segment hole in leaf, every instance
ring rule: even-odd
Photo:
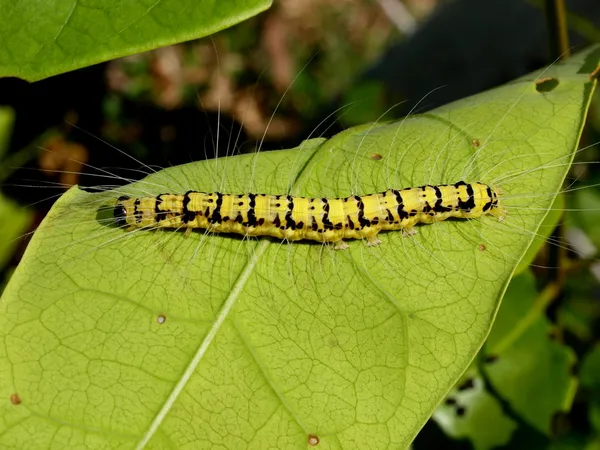
[[[160,314],[157,318],[157,322],[160,324],[163,324],[166,320],[166,316],[164,314]]]
[[[536,86],[536,90],[539,92],[549,92],[553,90],[557,87],[559,83],[558,79],[554,78],[541,78],[535,82]]]

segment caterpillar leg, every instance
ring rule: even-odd
[[[349,248],[349,245],[345,242],[342,240],[341,240],[334,243],[334,250],[345,250]]]
[[[382,241],[376,237],[378,235],[368,236],[366,245],[369,247],[377,246],[377,245],[381,244]]]
[[[407,228],[402,230],[402,235],[406,237],[416,235],[418,232],[416,228],[414,228],[410,227],[412,228]]]
[[[499,222],[503,221],[507,214],[507,210],[501,207],[497,207],[492,209],[491,208],[490,214],[497,218]]]

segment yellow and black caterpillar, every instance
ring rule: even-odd
[[[380,243],[376,236],[381,230],[401,230],[409,234],[415,233],[413,227],[420,223],[427,224],[452,218],[467,219],[478,218],[488,213],[503,218],[504,213],[498,205],[499,190],[482,183],[467,183],[461,181],[451,185],[430,185],[399,190],[391,189],[380,193],[342,198],[315,198],[297,197],[288,195],[207,193],[192,191],[182,194],[161,194],[155,197],[132,198],[125,196],[119,198],[114,210],[116,223],[129,229],[146,228],[206,229],[218,233],[235,233],[247,236],[270,236],[281,239],[294,240],[309,240],[335,243],[337,248],[345,248],[344,239],[367,239],[370,246]]]

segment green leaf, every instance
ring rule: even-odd
[[[572,349],[551,339],[552,326],[545,317],[545,309],[557,292],[551,285],[539,294],[535,287],[535,280],[531,272],[526,272],[512,279],[485,347],[488,362],[484,365],[486,374],[498,395],[511,406],[513,413],[545,435],[550,435],[553,416],[559,411],[569,411],[577,385],[576,378],[571,374],[576,358]]]
[[[111,0],[59,0],[51,1],[17,0],[5,0],[0,5],[0,76],[15,76],[33,81],[107,60],[209,35],[240,22],[270,7],[271,0],[151,0],[133,1]]]
[[[5,107],[0,107],[0,160],[1,162],[4,158],[5,153],[8,146],[14,120],[14,112],[11,108]]]
[[[571,333],[581,341],[586,342],[592,341],[594,337],[594,327],[600,317],[600,305],[594,295],[590,295],[590,290],[597,286],[598,280],[591,269],[593,265],[589,268],[586,267],[582,270],[571,270],[565,282],[563,289],[564,295],[561,301],[560,307],[556,313],[556,320],[560,327],[564,330]]]
[[[600,395],[600,345],[597,345],[588,353],[582,362],[580,372],[581,382],[582,386],[597,391]]]
[[[2,238],[0,241],[0,271],[4,268],[11,258],[18,241],[19,237],[23,235],[31,223],[33,216],[32,212],[27,209],[20,206],[8,199],[0,193],[0,235]]]
[[[539,294],[535,287],[535,278],[527,271],[513,278],[506,292],[496,319],[481,355],[452,390],[446,400],[436,411],[433,417],[450,437],[470,439],[476,450],[488,449],[508,445],[519,423],[525,422],[545,435],[549,434],[552,419],[555,413],[569,410],[577,384],[571,373],[576,357],[571,349],[550,339],[551,326],[544,314],[551,297],[552,290]]]
[[[600,434],[600,345],[596,345],[585,357],[582,362],[580,373],[582,387],[587,390],[587,397],[589,400],[589,420],[596,433]]]
[[[526,271],[533,262],[541,248],[542,248],[556,227],[563,214],[565,203],[564,194],[559,194],[555,199],[531,244],[515,270],[514,276],[520,274]],[[555,243],[551,243],[550,245],[555,245]]]
[[[592,242],[595,246],[600,246],[600,232],[597,225],[600,218],[600,193],[595,189],[580,189],[574,193],[573,200],[573,207],[574,211],[569,211],[569,216],[572,220],[572,225],[578,226]],[[594,255],[585,255],[589,257]]]
[[[560,188],[579,138],[593,86],[588,77],[600,59],[600,47],[565,62],[488,92],[394,123],[365,125],[347,130],[327,141],[311,140],[292,150],[238,156],[168,168],[116,191],[93,194],[73,188],[58,201],[36,234],[0,301],[0,398],[19,397],[21,403],[0,402],[0,446],[127,447],[303,448],[318,438],[320,448],[378,448],[407,446],[438,404],[469,365],[487,335],[506,286]],[[373,248],[355,240],[345,252],[313,243],[287,244],[274,240],[163,231],[126,232],[112,225],[101,206],[113,205],[118,195],[154,195],[168,191],[183,193],[190,189],[236,193],[250,192],[315,196],[343,196],[432,183],[453,183],[463,179],[500,185],[508,215],[502,223],[489,216],[473,221],[451,221],[420,227],[417,236],[403,237],[401,233],[381,233],[382,244]],[[560,80],[550,91],[540,92],[536,89],[540,74]]]
[[[12,257],[15,248],[18,243],[19,236],[23,235],[33,219],[31,211],[24,208],[11,201],[0,193],[0,236],[3,236],[0,240],[0,271],[3,270]],[[14,113],[12,109],[5,107],[0,107],[0,161],[6,164],[6,160],[4,156],[11,135],[14,118]],[[2,170],[0,170],[0,182],[2,179]]]

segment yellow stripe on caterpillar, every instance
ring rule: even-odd
[[[343,239],[368,239],[370,245],[378,243],[376,236],[380,231],[401,230],[409,234],[414,233],[413,227],[417,224],[427,224],[452,218],[473,219],[489,213],[502,219],[506,213],[498,205],[500,190],[481,183],[467,183],[461,181],[451,185],[424,186],[399,190],[391,189],[380,193],[342,198],[309,198],[286,195],[209,193],[190,191],[184,194],[161,194],[155,197],[132,198],[125,196],[118,198],[114,212],[116,223],[129,229],[144,228],[206,229],[216,233],[235,233],[247,236],[267,236],[294,241],[307,240],[336,243],[339,248],[344,248]]]

